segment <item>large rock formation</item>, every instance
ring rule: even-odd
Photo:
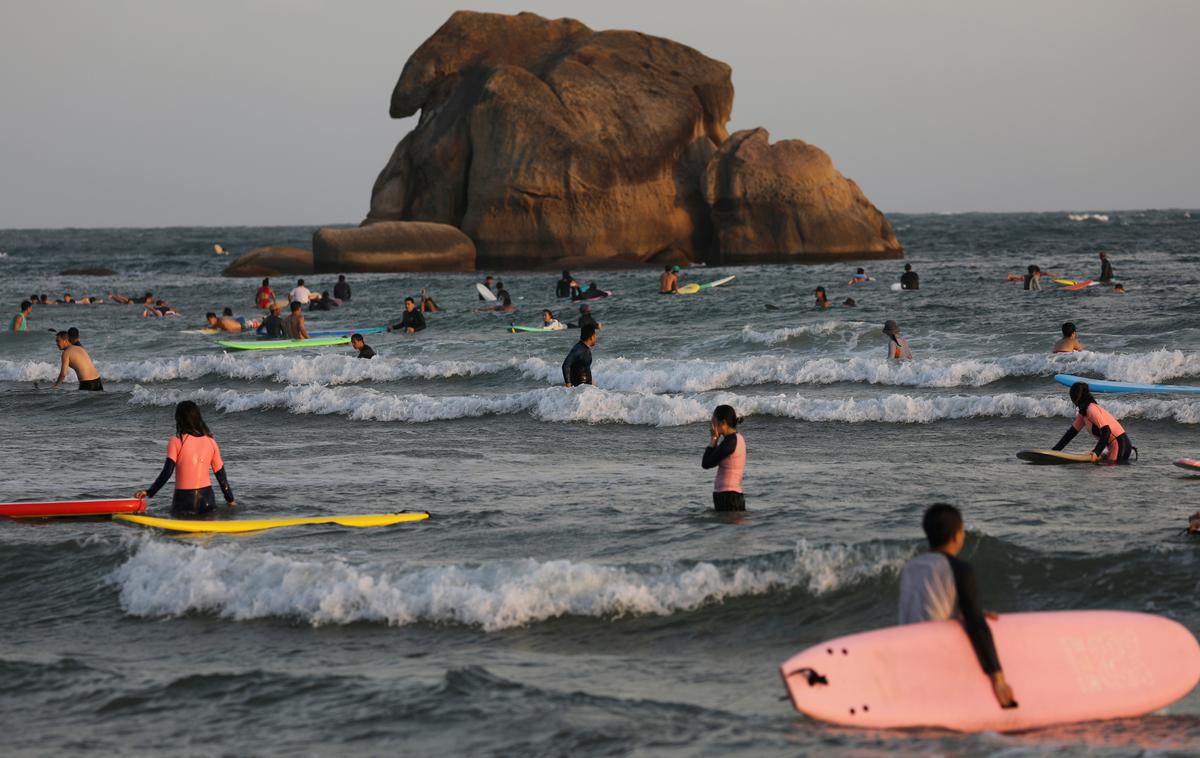
[[[309,250],[288,246],[266,246],[251,250],[231,262],[222,273],[226,277],[251,277],[293,274],[313,274],[313,253]]]
[[[730,67],[673,41],[628,31],[594,32],[575,20],[457,12],[407,62],[392,95],[391,115],[397,119],[421,112],[417,126],[401,141],[375,184],[368,221],[429,221],[456,226],[474,240],[480,265],[488,267],[553,266],[563,260],[598,261],[803,259],[816,255],[873,256],[899,254],[899,246],[883,216],[814,148],[817,157],[786,143],[759,150],[751,137],[720,153],[733,103]]]
[[[349,229],[322,228],[313,235],[314,265],[316,273],[361,272],[455,271],[470,271],[475,269],[476,251],[471,239],[458,229],[448,225],[423,222],[386,222]]]

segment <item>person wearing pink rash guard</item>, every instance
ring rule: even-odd
[[[176,434],[168,441],[165,465],[154,483],[146,490],[140,490],[134,494],[135,499],[152,498],[174,473],[176,481],[176,488],[172,502],[172,513],[179,515],[203,515],[212,513],[216,507],[214,494],[209,475],[210,469],[218,482],[228,506],[235,507],[236,503],[226,475],[218,446],[209,429],[203,420],[197,405],[191,401],[182,401],[175,408]]]
[[[702,464],[703,469],[718,468],[714,483],[713,498],[714,509],[718,511],[745,511],[745,503],[742,485],[746,459],[746,444],[742,435],[737,432],[738,417],[732,406],[720,405],[714,411],[710,424],[710,442],[703,455]]]

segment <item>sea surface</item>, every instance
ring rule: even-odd
[[[562,388],[559,364],[578,333],[509,334],[508,323],[535,324],[544,306],[567,318],[577,309],[553,298],[555,273],[500,272],[520,311],[511,315],[476,314],[475,274],[349,275],[354,299],[332,312],[310,314],[310,328],[374,327],[399,318],[403,297],[426,287],[443,308],[419,335],[371,335],[378,359],[358,361],[346,347],[244,354],[226,353],[198,330],[205,312],[227,306],[249,316],[257,279],[222,279],[214,242],[238,253],[262,244],[306,244],[310,228],[208,228],[0,231],[0,300],[6,325],[24,297],[155,293],[181,309],[179,318],[143,319],[140,306],[36,306],[28,334],[0,334],[0,501],[121,497],[150,484],[160,468],[178,400],[197,400],[221,447],[242,518],[429,510],[430,521],[374,530],[318,526],[212,538],[170,537],[106,521],[0,522],[0,755],[271,755],[1195,755],[1200,749],[1200,691],[1146,718],[1012,734],[855,730],[809,721],[784,701],[777,666],[796,651],[836,636],[895,624],[899,567],[922,547],[919,516],[934,501],[958,504],[969,523],[965,556],[976,565],[987,606],[1000,612],[1104,608],[1160,613],[1200,631],[1200,544],[1179,533],[1200,503],[1200,481],[1170,464],[1200,453],[1200,397],[1131,395],[1101,399],[1127,427],[1141,458],[1131,467],[1033,467],[1015,460],[1016,450],[1052,446],[1069,424],[1072,410],[1056,371],[1116,380],[1200,384],[1200,210],[1033,214],[897,215],[892,221],[923,286],[916,293],[891,292],[903,262],[866,262],[875,283],[847,286],[856,264],[688,268],[684,284],[737,275],[732,285],[691,296],[657,296],[657,270],[574,273],[617,294],[593,307],[604,327],[595,350],[595,387]],[[712,408],[723,402],[746,416],[748,513],[735,519],[711,511],[712,473],[699,468]],[[107,387],[103,394],[49,389],[60,360],[50,331],[77,325]],[[1107,289],[1027,292],[1005,278],[1030,264],[1077,279],[1099,275],[1098,251],[1108,251],[1126,296]],[[913,363],[885,363],[883,320],[896,319],[917,356]],[[1064,321],[1075,321],[1087,353],[1052,356],[1049,351]],[[859,306],[814,310],[811,293],[817,284]],[[102,278],[59,275],[72,266],[106,266],[120,274]],[[335,276],[311,276],[313,290],[331,289]],[[168,508],[170,485],[150,509]]]

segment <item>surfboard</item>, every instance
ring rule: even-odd
[[[694,294],[701,291],[725,285],[735,279],[737,276],[730,276],[721,279],[705,283],[690,283],[678,288],[676,293],[681,295]]]
[[[901,283],[897,282],[890,285],[890,289],[897,292],[902,291],[903,287],[902,287]]]
[[[887,628],[838,638],[810,648],[784,662],[780,670],[794,707],[810,717],[837,724],[876,728],[940,727],[958,731],[1017,731],[1090,720],[1135,717],[1152,712],[1188,695],[1200,677],[1200,646],[1187,627],[1164,617],[1125,611],[1088,610],[1007,614],[989,623],[1003,670],[1019,706],[1002,710],[959,621],[936,621]]]
[[[1098,284],[1100,283],[1092,280],[1086,280],[1084,281],[1078,282],[1072,285],[1066,286],[1059,288],[1063,291],[1067,291],[1071,292],[1075,291],[1079,291]]]
[[[1182,393],[1193,394],[1200,393],[1200,386],[1184,385],[1169,385],[1120,382],[1097,379],[1093,379],[1066,374],[1056,374],[1055,381],[1068,387],[1078,382],[1087,383],[1090,391],[1098,393]]]
[[[1071,286],[1075,285],[1079,283],[1077,280],[1067,279],[1053,279],[1052,282],[1060,285],[1067,286]]]
[[[196,520],[163,518],[140,515],[115,515],[114,520],[171,531],[194,533],[244,533],[291,526],[329,524],[351,527],[374,527],[426,520],[431,515],[426,512],[402,512],[385,514],[348,515],[263,519],[225,520]]]
[[[1196,473],[1200,473],[1200,460],[1191,458],[1182,458],[1176,460],[1173,462],[1175,466],[1192,471]]]
[[[312,338],[304,340],[268,340],[216,341],[217,345],[231,349],[240,350],[261,350],[317,347],[348,344],[350,340],[348,336],[338,337]]]
[[[82,516],[93,516],[145,512],[145,500],[131,499],[95,499],[93,500],[55,501],[28,503],[0,503],[0,516],[15,518],[40,518]]]
[[[482,283],[476,283],[475,285],[480,296],[487,301],[497,301],[497,296]]]
[[[1093,463],[1089,454],[1074,454],[1051,450],[1021,450],[1015,456],[1020,459],[1036,465],[1057,465],[1075,463]]]
[[[525,332],[532,333],[551,333],[569,331],[566,329],[553,329],[541,327],[530,327],[514,325],[510,325],[508,328],[511,333]]]

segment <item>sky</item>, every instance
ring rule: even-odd
[[[0,0],[0,228],[356,223],[368,210],[371,186],[396,144],[415,122],[388,118],[390,93],[409,55],[457,9],[574,17],[596,29],[626,28],[671,38],[731,65],[736,94],[730,130],[764,126],[773,140],[801,139],[823,148],[883,212],[1038,211],[1200,207],[1200,43],[1200,3],[1189,0],[908,0],[762,0],[666,2],[662,0],[471,2],[468,6],[399,0]]]

